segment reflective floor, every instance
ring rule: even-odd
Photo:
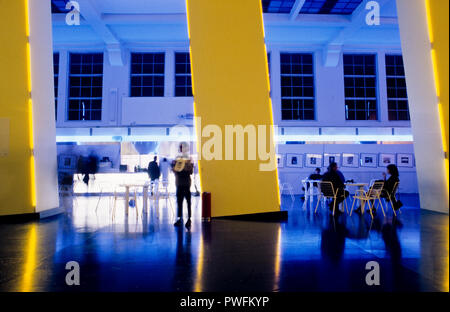
[[[113,220],[113,199],[106,197],[66,197],[61,198],[66,211],[63,215],[35,222],[0,225],[0,291],[448,291],[448,236],[448,216],[418,209],[418,198],[414,196],[401,196],[405,206],[401,215],[394,220],[391,210],[386,218],[380,213],[372,223],[370,215],[344,215],[333,219],[325,207],[320,206],[318,213],[314,215],[309,201],[305,203],[297,196],[294,201],[288,196],[283,196],[282,209],[289,211],[288,222],[281,223],[216,220],[205,224],[200,221],[201,205],[198,197],[194,197],[194,218],[191,230],[173,228],[175,198],[151,201],[148,213],[142,213],[142,204],[138,198],[138,208],[131,207],[128,217],[124,213],[124,202],[118,200]],[[68,261],[77,261],[80,265],[81,286],[67,286],[65,281],[68,271],[65,267]],[[380,286],[366,285],[366,263],[376,261],[380,267]]]

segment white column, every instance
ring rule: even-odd
[[[55,123],[54,93],[53,72],[53,60],[52,23],[50,2],[46,1],[29,1],[30,49],[31,47],[31,83],[32,87],[33,121],[34,154],[35,166],[36,192],[36,212],[41,212],[59,207],[57,171],[56,134]]]
[[[419,188],[421,208],[447,213],[449,212],[449,201],[446,183],[442,137],[440,126],[437,96],[432,63],[431,48],[428,30],[425,1],[421,0],[397,0],[397,8],[406,78],[412,129],[414,138],[414,145]]]
[[[281,85],[280,62],[280,51],[277,49],[269,49],[270,53],[270,71],[271,93],[272,106],[274,122],[277,126],[281,121]]]
[[[173,97],[174,95],[175,73],[175,55],[174,50],[170,49],[165,51],[165,70],[164,93],[166,97]]]
[[[378,73],[377,77],[378,89],[378,95],[379,100],[378,107],[379,112],[378,113],[379,121],[384,122],[389,122],[388,115],[387,90],[386,79],[385,52],[377,52],[377,61]]]
[[[64,49],[59,51],[59,74],[58,93],[57,126],[62,127],[66,119],[66,111],[68,92],[68,75],[69,69],[68,58],[68,51]]]

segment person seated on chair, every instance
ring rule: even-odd
[[[395,190],[394,188],[395,188],[396,183],[400,182],[399,177],[399,172],[397,167],[395,164],[392,164],[388,165],[386,170],[387,174],[384,172],[382,173],[383,177],[384,185],[381,193],[381,197],[388,199],[390,195],[394,207],[392,207],[396,210],[400,209],[403,205],[401,201],[397,201],[394,194]],[[387,175],[389,175],[389,179],[386,179]]]
[[[321,170],[320,168],[316,168],[313,173],[309,175],[308,180],[320,180],[322,179]],[[307,182],[306,185],[306,191],[304,186],[303,188],[302,186],[302,190],[306,193],[310,188],[310,183]],[[313,187],[317,187],[318,186],[316,182],[314,182],[313,185]],[[305,198],[305,196],[302,196],[302,200],[306,199]]]
[[[339,204],[343,202],[349,195],[349,192],[345,190],[345,185],[344,183],[345,179],[342,173],[338,169],[337,163],[333,162],[329,165],[328,170],[322,177],[322,181],[326,182],[327,181],[332,183],[335,193],[337,189],[337,194],[336,207],[339,207]],[[330,210],[333,210],[334,202],[333,204],[333,200],[330,204]],[[340,211],[337,208],[336,211]]]
[[[394,191],[395,184],[400,181],[399,178],[399,172],[397,166],[393,164],[388,165],[386,170],[387,174],[385,172],[382,173],[384,179],[380,180],[376,180],[375,182],[384,182],[383,188],[380,195],[381,198],[389,199],[389,194],[391,197],[393,206],[395,210],[400,209],[403,205],[401,201],[397,201],[395,197]],[[372,214],[376,214],[376,209],[375,206],[372,210]],[[361,212],[361,206],[356,210],[357,214]],[[373,205],[373,201],[370,201],[369,207]],[[389,179],[385,179],[388,173]]]
[[[320,168],[316,168],[314,172],[308,178],[308,180],[320,180],[322,179],[321,170]],[[313,184],[314,187],[317,187],[317,183],[315,181]],[[310,185],[310,183],[307,183],[307,189],[309,189]]]

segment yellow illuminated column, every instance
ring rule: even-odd
[[[443,148],[446,155],[445,166],[447,185],[448,188],[448,182],[449,160],[448,156],[449,150],[449,67],[449,1],[431,0],[426,0],[427,17],[428,25],[429,37],[431,45],[431,52],[436,88],[436,92],[438,99],[439,114],[440,120],[443,143]]]
[[[34,187],[34,177],[32,155],[33,142],[32,135],[30,95],[31,85],[31,80],[29,62],[28,27],[27,9],[26,1],[1,1],[0,20],[1,29],[0,36],[0,42],[2,42],[2,49],[0,49],[0,66],[1,70],[0,81],[0,123],[7,124],[3,127],[8,128],[8,133],[0,134],[4,147],[0,159],[0,209],[0,215],[33,213],[35,204]]]
[[[404,62],[413,135],[421,208],[449,213],[448,155],[448,39],[448,29],[449,5],[448,1],[434,0],[397,0],[397,9]]]
[[[200,176],[203,191],[212,193],[212,217],[274,212],[280,212],[277,173],[276,169],[265,171],[261,168],[261,164],[267,164],[268,160],[264,160],[259,156],[258,147],[264,144],[268,152],[272,146],[271,158],[275,156],[273,145],[273,133],[269,131],[273,124],[272,109],[269,94],[269,85],[266,48],[265,47],[261,0],[233,0],[221,1],[199,0],[187,0],[187,10],[190,41],[195,116],[202,119],[196,122],[198,149],[200,155]],[[246,137],[243,149],[245,150],[243,159],[239,160],[235,151],[241,147],[231,126],[239,133],[245,133],[256,134],[259,139],[264,137],[258,130],[258,126],[266,126],[264,142],[255,142],[255,137]],[[205,153],[212,152],[215,157],[205,157]],[[252,153],[256,154],[256,158],[251,157]]]
[[[40,213],[58,207],[55,129],[52,64],[51,14],[49,1],[24,0],[11,1],[1,0],[0,20],[2,49],[0,49],[0,160],[0,216],[19,214]]]

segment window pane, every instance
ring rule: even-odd
[[[386,67],[386,79],[388,103],[388,114],[389,120],[409,120],[410,116],[409,117],[408,99],[406,85],[405,73],[404,70],[403,59],[401,55],[385,55]]]
[[[77,53],[70,54],[69,79],[68,119],[69,120],[101,120],[102,102],[102,97],[103,53],[97,53],[83,54]]]
[[[280,53],[281,85],[282,120],[314,120],[314,76],[313,55],[311,54],[297,53]]]
[[[131,64],[130,91],[130,97],[144,97],[163,96],[164,92],[164,71],[165,57],[164,53],[132,53],[131,58],[132,66]],[[162,95],[156,95],[155,91],[157,87],[162,89],[162,91]],[[161,93],[159,89],[158,94]]]
[[[377,120],[376,73],[376,55],[344,54],[343,60],[344,62],[344,77],[346,112],[346,120]]]

